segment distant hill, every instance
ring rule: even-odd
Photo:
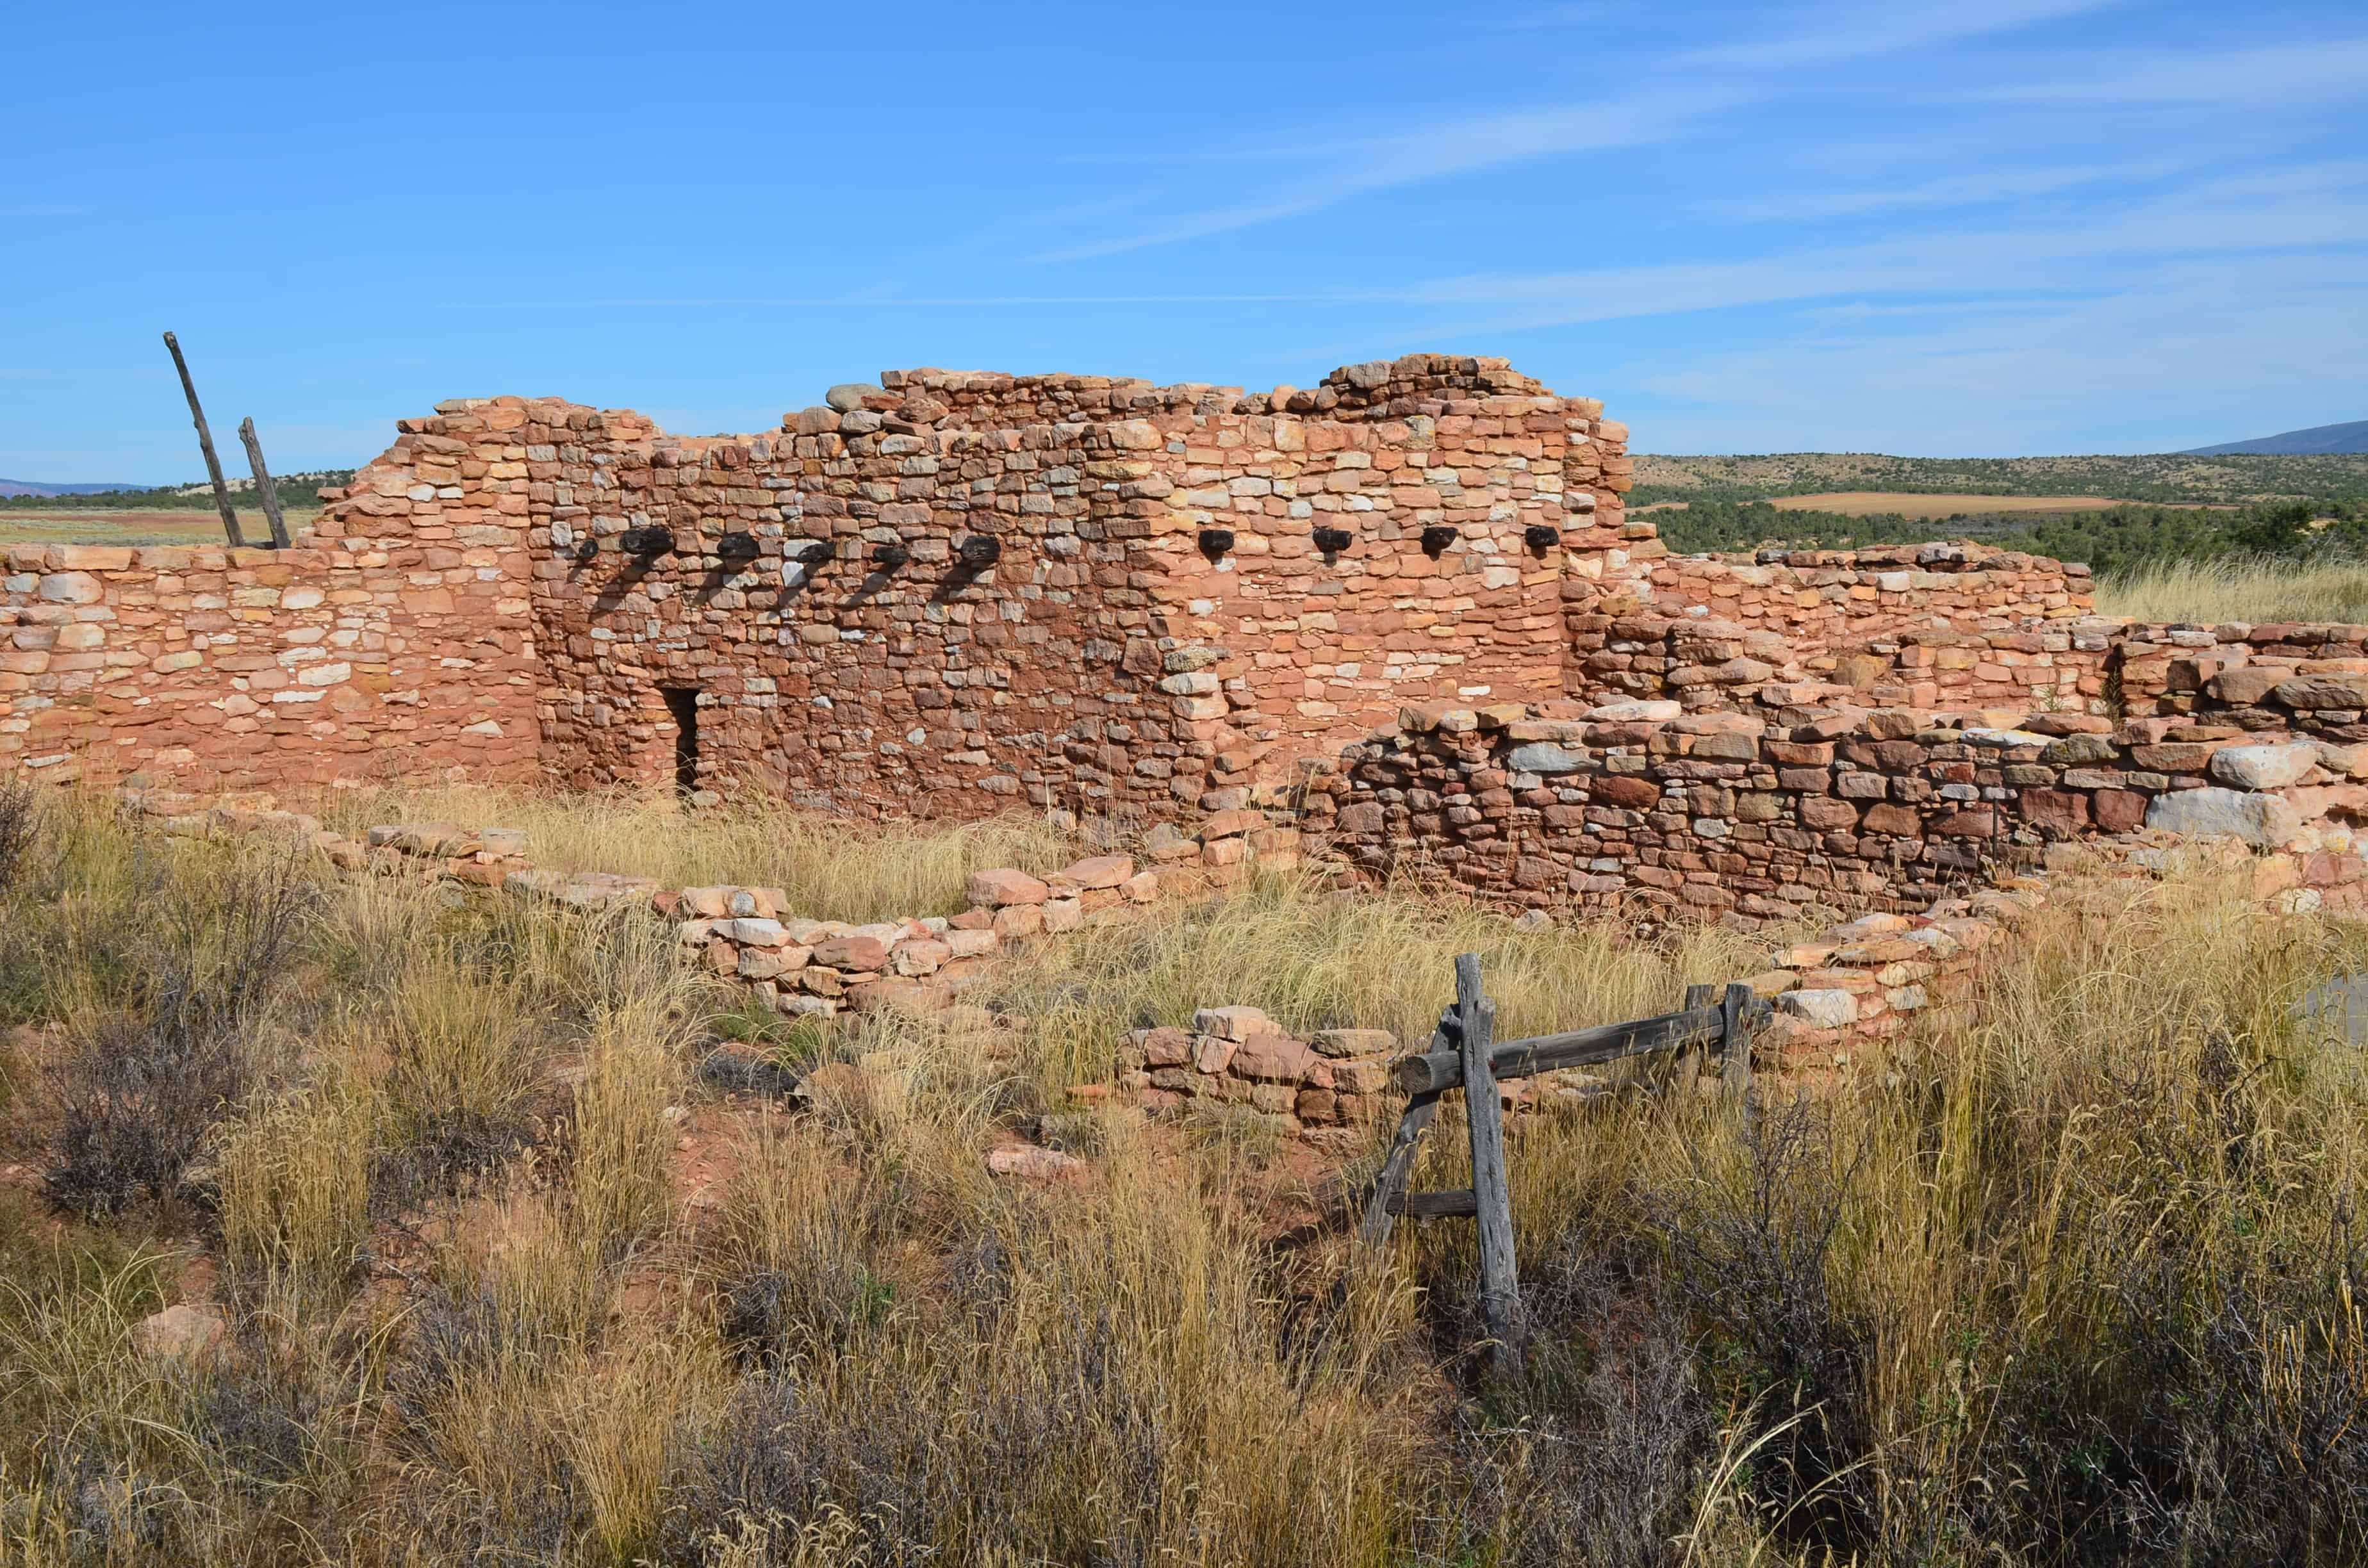
[[[2192,449],[2181,455],[2214,456],[2238,454],[2281,455],[2368,454],[2368,419],[2294,430],[2270,437]]]
[[[131,511],[169,510],[211,511],[216,505],[210,481],[164,486],[32,485],[20,482],[0,481],[0,511]],[[275,476],[275,486],[283,506],[294,510],[318,507],[320,488],[344,485],[353,477],[350,470],[300,471]],[[230,481],[230,494],[234,506],[254,507],[257,503],[251,480]]]
[[[1893,492],[1975,496],[2093,496],[2149,505],[2204,504],[2240,505],[2289,500],[2356,504],[2368,500],[2368,453],[2091,455],[1995,459],[1935,459],[1866,453],[1811,453],[1680,456],[1638,452],[1631,506],[1670,501],[1744,502],[1841,492]]]
[[[118,483],[52,483],[0,479],[0,497],[49,497],[142,491],[147,487]]]

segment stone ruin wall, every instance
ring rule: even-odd
[[[56,780],[153,776],[234,790],[469,778],[527,781],[540,777],[537,691],[543,678],[526,596],[521,525],[374,527],[358,518],[344,540],[288,550],[35,546],[8,549],[0,602],[0,767]]]
[[[1376,876],[1415,867],[1509,907],[1600,906],[1759,921],[1807,906],[1910,908],[2035,858],[2049,843],[2194,818],[2342,858],[2367,770],[2368,630],[2341,627],[2151,627],[2096,617],[2085,568],[1966,544],[1678,558],[1624,509],[1625,428],[1493,360],[1414,355],[1265,393],[1099,378],[894,371],[753,437],[669,437],[641,415],[542,399],[462,400],[411,421],[293,551],[18,549],[0,598],[0,765],[223,789],[469,778],[590,786],[674,778],[681,703],[695,706],[697,786],[765,791],[843,812],[969,817],[1018,807],[1159,823],[1264,808],[1338,862]]]
[[[894,371],[753,437],[668,438],[638,416],[518,398],[452,403],[416,422],[321,523],[333,535],[362,508],[431,521],[524,498],[541,660],[543,770],[570,786],[672,778],[677,724],[667,693],[695,693],[700,782],[726,791],[754,786],[833,810],[965,816],[1025,806],[1140,818],[1226,810],[1274,795],[1304,759],[1329,754],[1416,699],[1487,700],[1561,689],[1565,575],[1598,580],[1623,535],[1624,433],[1588,401],[1562,399],[1496,361],[1426,356],[1337,370],[1322,388],[1258,393],[1105,380]],[[966,562],[962,547],[983,539],[999,552],[990,565]],[[638,556],[622,546],[650,529],[666,552]],[[1314,540],[1326,527],[1351,536],[1328,554]],[[1207,529],[1229,531],[1230,548],[1203,550]]]

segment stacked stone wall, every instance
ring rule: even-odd
[[[1392,731],[1349,749],[1308,809],[1313,835],[1338,862],[1374,879],[1410,872],[1440,879],[1505,907],[1615,909],[1660,918],[1682,915],[1751,924],[1816,909],[1913,910],[2040,861],[2050,843],[2155,828],[2303,851],[2316,882],[2348,885],[2361,875],[2351,825],[2368,818],[2368,751],[2294,729],[2255,730],[2156,717],[2116,727],[2106,718],[2069,713],[2032,714],[2018,727],[1970,724],[1916,710],[1837,710],[1796,724],[1726,711],[1659,718],[1627,703],[1601,710],[1410,709]]]
[[[1944,699],[1982,706],[2044,699],[2088,709],[2101,699],[2107,648],[2102,634],[2081,638],[2078,629],[2093,624],[2093,595],[2087,567],[1958,543],[1831,551],[1768,551],[1756,557],[1648,555],[1643,593],[1628,597],[1602,597],[1587,614],[1571,617],[1571,695],[1583,699],[1670,698],[1691,709],[1792,706],[1884,686],[1901,688],[1888,699],[1930,707]]]
[[[0,606],[0,767],[54,779],[164,776],[215,789],[456,778],[529,778],[537,775],[539,665],[515,528],[491,528],[470,537],[423,517],[393,537],[354,536],[287,551],[174,548],[21,547],[8,551]]]
[[[962,817],[1025,805],[1144,817],[1228,810],[1288,795],[1300,766],[1367,732],[1407,700],[1520,699],[1560,690],[1565,580],[1620,574],[1625,434],[1591,402],[1559,398],[1496,361],[1421,356],[1337,370],[1322,387],[1243,396],[1236,389],[916,370],[842,388],[767,436],[666,437],[642,418],[556,402],[501,399],[445,404],[360,476],[324,525],[463,504],[524,508],[546,677],[541,708],[545,773],[569,785],[657,781],[674,775],[680,703],[696,705],[698,783],[723,791],[755,787],[838,810]]]

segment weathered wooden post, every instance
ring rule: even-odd
[[[1495,1007],[1483,995],[1478,957],[1466,953],[1456,960],[1457,1000],[1443,1013],[1425,1051],[1399,1059],[1392,1067],[1392,1080],[1410,1099],[1382,1165],[1359,1231],[1360,1242],[1371,1245],[1386,1241],[1396,1216],[1475,1218],[1480,1228],[1480,1315],[1495,1346],[1493,1364],[1498,1373],[1518,1377],[1523,1366],[1525,1334],[1514,1244],[1499,1081],[1669,1051],[1699,1071],[1711,1046],[1719,1048],[1725,1091],[1740,1105],[1748,1108],[1750,1034],[1770,1010],[1748,983],[1689,986],[1679,1013],[1499,1043],[1495,1040]],[[1447,1090],[1465,1089],[1474,1184],[1467,1188],[1421,1193],[1407,1192],[1413,1161]]]
[[[167,330],[162,336],[175,362],[193,419],[229,544],[235,549],[246,546],[236,514],[230,499],[226,483],[193,381],[175,334]]]
[[[266,463],[251,416],[243,418],[238,432],[245,450],[275,549],[287,549],[290,543],[275,485]]]
[[[1726,986],[1722,1002],[1722,1087],[1728,1097],[1738,1106],[1748,1106],[1751,1079],[1751,1038],[1757,1018],[1763,1006],[1752,986],[1745,983],[1731,983]]]
[[[1457,1002],[1480,1257],[1479,1309],[1482,1322],[1494,1344],[1492,1359],[1495,1370],[1507,1377],[1519,1377],[1523,1362],[1521,1312],[1505,1147],[1502,1104],[1491,1057],[1494,1041],[1495,1007],[1483,995],[1478,956],[1466,952],[1456,959]]]

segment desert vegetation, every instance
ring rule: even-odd
[[[1082,854],[1079,838],[1037,819],[1007,817],[958,825],[871,823],[783,812],[759,795],[754,803],[688,809],[672,790],[633,789],[559,794],[491,785],[338,790],[314,801],[324,824],[357,836],[376,822],[443,822],[468,828],[507,825],[529,832],[538,864],[560,870],[600,870],[653,878],[667,888],[732,883],[778,888],[789,895],[790,907],[814,917],[854,921],[954,913],[965,906],[964,883],[973,871],[1008,865],[1036,872],[1059,869]]]
[[[675,962],[670,931],[640,913],[567,913],[393,878],[349,880],[268,842],[163,839],[93,799],[0,791],[0,1006],[12,1030],[0,1092],[0,1561],[31,1563],[1070,1564],[2340,1563],[2368,1551],[2368,1345],[2360,1309],[2362,1077],[2357,1051],[2297,1020],[2297,998],[2368,958],[2368,935],[2340,920],[2264,912],[2242,866],[2194,856],[2144,880],[2072,877],[1987,977],[1975,1013],[1815,1086],[1766,1075],[1748,1115],[1665,1078],[1515,1122],[1513,1183],[1533,1350],[1520,1380],[1491,1380],[1477,1349],[1468,1226],[1404,1224],[1385,1255],[1354,1254],[1347,1222],[1371,1157],[1341,1165],[1224,1116],[1161,1125],[1064,1093],[1106,1073],[1115,1031],[1225,1000],[1294,1022],[1427,1029],[1455,950],[1479,950],[1511,1030],[1612,1019],[1669,1006],[1683,983],[1736,978],[1754,949],[1712,928],[1642,941],[1601,926],[1529,931],[1406,888],[1347,895],[1286,877],[1076,933],[1000,968],[978,1011],[790,1027]],[[982,1152],[1021,1138],[1057,1143],[1085,1164],[1050,1182],[991,1176]],[[671,854],[739,854],[755,830],[703,816],[673,824]],[[1417,1185],[1455,1186],[1461,1139],[1436,1137]],[[712,1074],[717,1052],[778,1074]]]
[[[2368,568],[2355,556],[2298,561],[2245,556],[2209,561],[2159,560],[2111,574],[2098,584],[2098,608],[2103,613],[2126,615],[2141,620],[2205,624],[2282,622],[2327,622],[2357,624],[2368,619]]]

